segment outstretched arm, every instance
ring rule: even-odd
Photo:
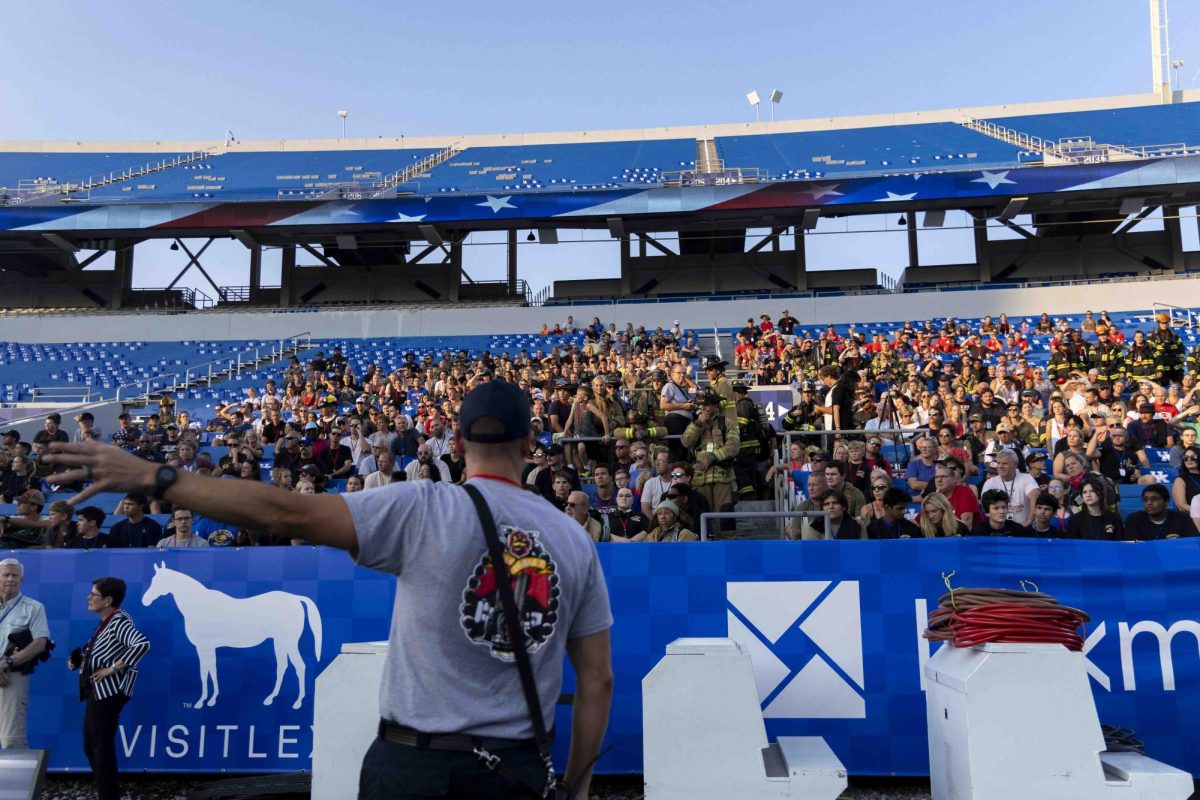
[[[258,482],[223,480],[180,470],[177,482],[166,493],[166,499],[210,518],[242,527],[257,528],[278,536],[299,537],[311,542],[356,552],[357,540],[349,509],[339,496],[330,494],[300,495]],[[92,480],[91,485],[67,501],[76,506],[99,492],[153,492],[156,472],[160,465],[139,459],[112,445],[54,443],[44,461],[73,468],[61,477],[67,483]]]

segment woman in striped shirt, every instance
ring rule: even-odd
[[[87,703],[83,725],[83,741],[85,753],[93,771],[98,800],[119,800],[121,795],[117,763],[116,736],[119,725],[119,715],[131,695],[137,675],[137,665],[149,649],[149,641],[137,630],[128,614],[120,608],[126,593],[126,582],[116,577],[103,577],[95,580],[87,599],[88,609],[99,616],[101,621],[87,644],[72,653],[67,665],[72,670],[82,667],[80,678],[80,697]]]

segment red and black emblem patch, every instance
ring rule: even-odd
[[[509,570],[527,651],[536,652],[552,633],[558,617],[560,591],[556,565],[539,540],[536,532],[527,532],[503,525],[498,533],[505,546],[504,558]],[[475,643],[488,645],[493,656],[504,661],[512,661],[514,657],[501,609],[495,571],[489,554],[485,552],[474,570],[463,595],[461,622],[467,637]]]

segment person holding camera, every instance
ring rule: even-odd
[[[137,676],[137,664],[151,648],[148,639],[136,629],[131,618],[121,607],[126,594],[126,582],[116,577],[102,577],[95,580],[87,597],[87,608],[101,619],[86,646],[72,651],[67,665],[70,670],[79,669],[80,700],[87,703],[83,721],[83,747],[94,776],[98,800],[117,800],[121,797],[116,742],[120,713],[130,698]]]
[[[4,749],[28,749],[27,730],[27,712],[29,693],[29,678],[36,664],[48,650],[50,639],[45,609],[41,603],[22,594],[23,566],[17,559],[8,558],[0,561],[0,644],[4,654],[0,661],[0,746]]]

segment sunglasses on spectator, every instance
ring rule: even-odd
[[[881,484],[872,486],[872,491],[886,491],[889,487],[886,485]]]
[[[567,508],[586,506],[586,504],[568,501],[565,505]]]
[[[671,478],[683,478],[687,476],[685,472],[671,472],[670,475]]]
[[[625,450],[628,448],[624,445],[616,444],[618,445],[614,445],[614,449],[617,450]]]

